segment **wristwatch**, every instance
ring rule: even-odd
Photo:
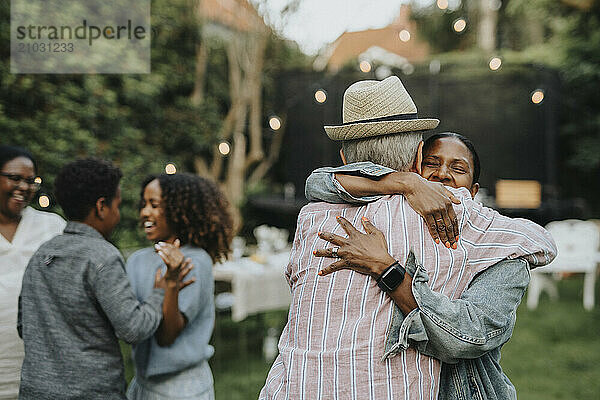
[[[404,278],[405,273],[405,269],[396,261],[391,265],[384,270],[380,276],[376,281],[378,285],[383,291],[390,293],[400,285]]]

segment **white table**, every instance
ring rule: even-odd
[[[289,250],[262,257],[244,257],[238,260],[216,264],[213,271],[215,281],[221,281],[230,282],[232,287],[233,303],[231,308],[233,321],[240,321],[250,315],[266,311],[285,309],[289,308],[291,300],[290,288],[284,274],[290,255]],[[254,260],[260,260],[265,262],[258,262]]]

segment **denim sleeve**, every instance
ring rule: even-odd
[[[489,351],[500,346],[510,339],[516,319],[516,311],[529,283],[529,274],[528,263],[522,259],[502,261],[482,272],[475,277],[460,299],[452,300],[445,296],[430,289],[427,283],[428,279],[422,267],[418,267],[413,280],[413,292],[419,308],[405,318],[400,329],[400,342],[406,341],[423,354],[437,358],[446,363],[456,363],[462,359],[475,359]]]
[[[379,199],[382,196],[368,196],[357,198],[348,193],[343,187],[335,178],[335,173],[340,173],[349,174],[371,178],[379,178],[395,171],[393,169],[375,164],[370,162],[357,162],[338,167],[325,167],[319,168],[313,171],[306,181],[305,192],[306,198],[310,201],[322,201],[330,203],[340,203],[365,204]]]

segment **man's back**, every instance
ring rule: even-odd
[[[131,290],[125,273],[120,253],[96,231],[85,224],[69,222],[63,234],[48,241],[34,254],[25,272],[20,299],[19,316],[19,325],[25,346],[25,358],[22,369],[20,399],[69,399],[73,398],[100,399],[124,399],[125,382],[122,359],[117,336],[128,341],[135,341],[150,336],[156,329],[161,317],[160,306],[163,297],[160,293],[147,304],[138,303]]]
[[[432,289],[457,299],[475,274],[503,258],[523,255],[519,247],[528,252],[535,252],[535,244],[525,245],[526,238],[516,242],[510,220],[474,204],[466,190],[455,191],[464,203],[454,208],[462,230],[458,249],[452,250],[435,244],[421,218],[411,209],[402,196],[387,197],[366,206],[335,205],[322,203],[310,203],[300,213],[290,261],[287,272],[293,296],[288,321],[279,343],[280,353],[269,374],[260,398],[321,398],[356,399],[437,398],[440,362],[408,348],[395,357],[384,358],[387,331],[391,323],[394,311],[393,302],[370,277],[349,271],[340,271],[333,275],[321,277],[316,274],[323,266],[323,259],[312,256],[313,251],[324,246],[325,242],[318,239],[317,233],[322,230],[343,235],[334,217],[342,215],[356,226],[364,215],[387,236],[390,254],[404,264],[411,250],[420,262],[424,260]],[[494,246],[501,232],[492,232],[497,228],[504,232],[509,243],[514,242],[513,246]]]

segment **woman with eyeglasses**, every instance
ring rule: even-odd
[[[19,390],[20,370],[24,355],[23,341],[18,337],[16,328],[18,301],[23,273],[30,258],[40,245],[62,231],[66,223],[59,215],[38,211],[28,206],[39,188],[39,184],[36,180],[36,163],[30,152],[19,147],[0,145],[0,346],[0,399],[17,399]]]

